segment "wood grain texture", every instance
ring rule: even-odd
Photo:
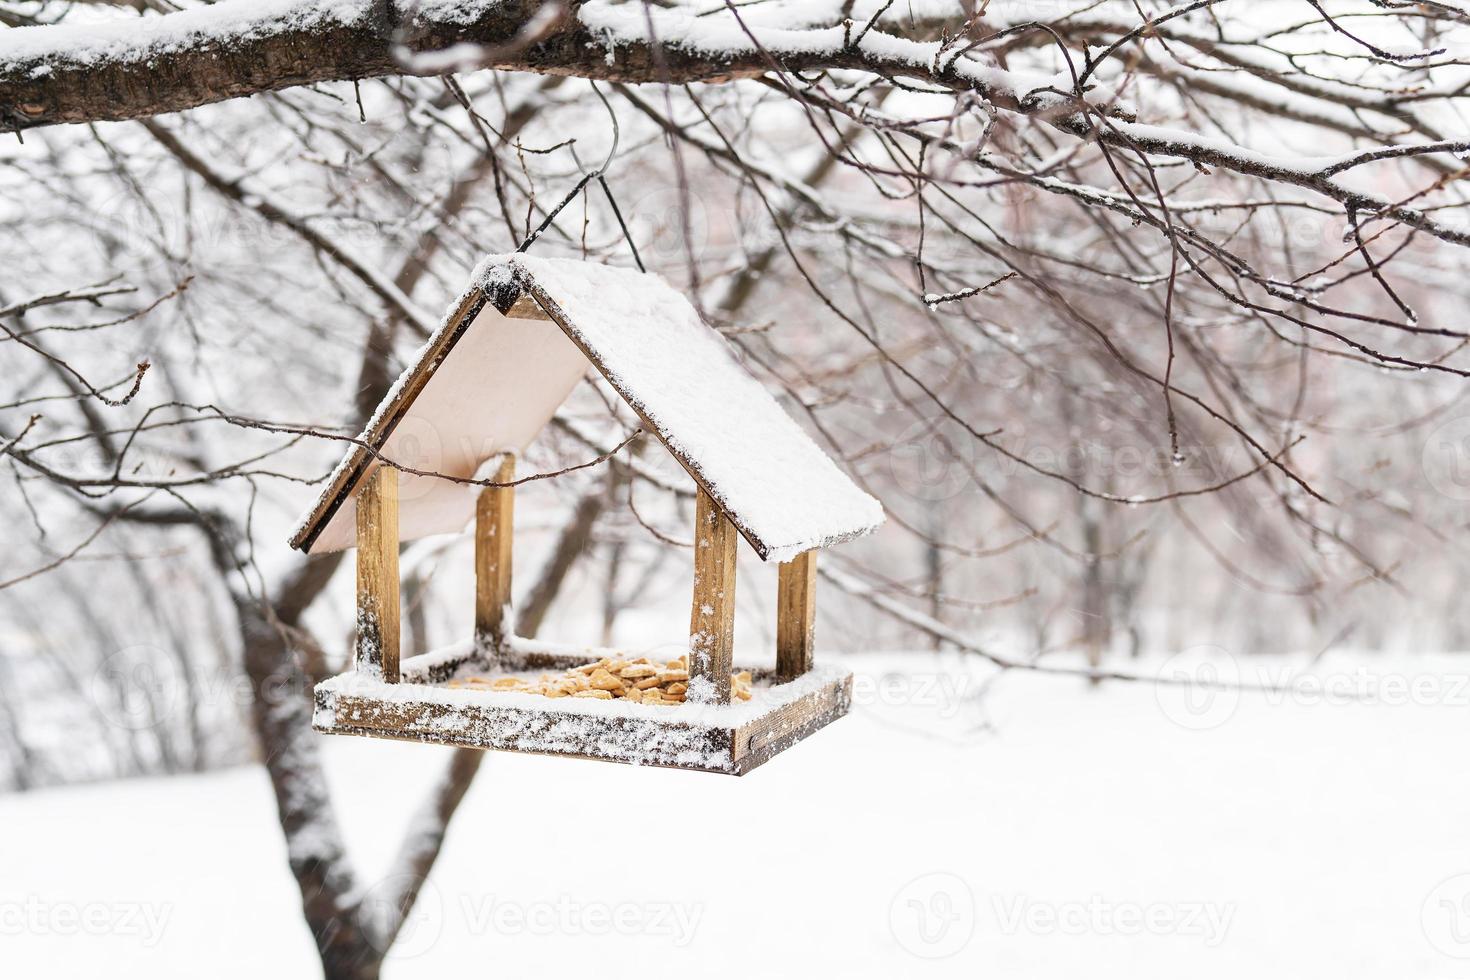
[[[475,537],[476,596],[475,641],[487,651],[502,651],[511,628],[511,592],[514,496],[514,487],[485,487],[477,499]],[[515,479],[515,456],[505,453],[494,477],[495,482],[509,482]]]
[[[544,311],[534,297],[528,293],[522,293],[509,308],[505,310],[504,315],[510,318],[550,321],[551,317]]]
[[[758,719],[735,730],[732,749],[738,774],[743,774],[760,765],[849,712],[851,704],[852,675],[848,674],[803,697],[778,707]]]
[[[810,670],[813,662],[815,614],[816,550],[803,552],[791,561],[780,563],[778,572],[777,631],[777,678],[782,681],[792,680]]]
[[[851,701],[851,674],[842,674],[809,693],[782,700],[778,694],[771,710],[746,724],[732,725],[681,720],[653,707],[646,718],[587,716],[561,710],[557,703],[535,710],[485,700],[451,707],[426,698],[388,700],[331,690],[329,681],[316,688],[313,727],[322,733],[366,736],[490,750],[523,752],[737,775],[744,775],[849,712]],[[414,685],[403,685],[407,695]]]
[[[400,604],[398,512],[398,472],[390,466],[378,467],[362,486],[357,495],[357,609],[356,666],[359,671],[395,684],[399,680]]]
[[[376,459],[375,451],[384,444],[435,372],[486,304],[488,300],[482,290],[472,289],[463,297],[458,306],[428,343],[428,350],[410,377],[395,386],[390,400],[384,403],[351,452],[351,459],[336,472],[329,494],[325,494],[288,543],[292,548],[307,552],[340,506],[353,492]]]
[[[730,698],[735,605],[737,529],[708,494],[700,488],[696,501],[694,590],[691,615],[689,671],[691,700],[700,686],[696,681],[707,678],[713,688],[710,703],[727,704]]]

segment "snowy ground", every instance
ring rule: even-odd
[[[1461,763],[1470,708],[1466,658],[1335,658],[1315,669],[1328,684],[1284,694],[1216,694],[1115,683],[1093,690],[1071,679],[1012,674],[986,688],[965,659],[854,657],[860,703],[853,715],[745,779],[511,755],[492,756],[456,820],[442,861],[387,976],[440,979],[452,967],[480,976],[748,977],[1213,977],[1470,978],[1470,786]],[[313,975],[313,956],[284,860],[265,776],[254,768],[188,778],[75,788],[0,798],[0,976],[28,978],[208,976],[212,979]],[[351,843],[365,871],[385,867],[410,809],[446,750],[336,738],[328,757]],[[1224,676],[1279,680],[1284,661],[1207,663]]]

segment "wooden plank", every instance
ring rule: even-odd
[[[598,371],[609,385],[640,418],[644,431],[652,433],[695,482],[700,493],[709,494],[705,478],[696,458],[692,457],[682,445],[671,441],[660,426],[641,408],[641,403],[617,376],[609,372],[595,351],[588,347],[583,337],[561,308],[538,284],[531,282],[528,289],[539,307],[564,333]],[[769,554],[770,548],[744,524],[727,514],[740,534],[764,561]]]
[[[400,615],[400,586],[398,566],[398,471],[389,466],[381,464],[362,485],[357,497],[357,618],[356,669],[394,684],[399,681]]]
[[[851,674],[839,675],[815,690],[777,702],[762,716],[740,725],[678,719],[675,709],[650,708],[646,717],[616,717],[575,713],[563,700],[534,709],[493,702],[491,698],[450,705],[436,699],[437,688],[425,686],[422,700],[411,696],[416,685],[404,684],[393,700],[332,689],[341,677],[316,687],[313,728],[324,733],[397,739],[488,750],[511,751],[743,775],[846,714],[851,705]]]
[[[791,561],[780,563],[778,571],[777,631],[777,678],[782,682],[792,680],[810,670],[813,662],[815,612],[816,552],[812,550],[801,553]]]
[[[523,292],[514,303],[506,310],[504,315],[510,318],[547,320],[551,319],[531,294]]]
[[[836,708],[845,714],[851,702],[851,674],[843,674],[836,679],[804,695],[778,703],[759,717],[736,728],[734,751],[737,758],[767,747],[787,734],[800,729],[814,719]]]
[[[799,700],[779,707],[751,723],[737,729],[734,736],[735,768],[737,775],[743,775],[850,712],[852,677],[847,674]]]
[[[402,660],[400,667],[400,683],[436,684],[446,680],[462,668],[470,666],[482,673],[545,672],[558,673],[608,657],[628,657],[631,651],[589,646],[578,652],[561,652],[516,650],[512,640],[498,662],[492,665],[485,660],[478,651],[467,645],[458,653],[446,657],[441,650]],[[756,685],[767,686],[776,683],[774,668],[746,664],[737,666],[733,669],[748,671]]]
[[[436,685],[442,684],[452,678],[465,666],[473,664],[476,669],[488,669],[477,650],[472,649],[470,645],[464,645],[448,656],[441,650],[400,660],[400,684]]]
[[[696,501],[694,586],[692,607],[689,668],[691,700],[695,700],[700,677],[708,680],[714,693],[704,700],[725,705],[730,699],[735,603],[737,530],[705,490],[699,489]]]
[[[475,636],[477,644],[488,651],[501,652],[511,629],[511,593],[514,487],[484,487],[477,500],[475,542],[476,593]],[[505,454],[494,477],[495,482],[509,482],[515,479],[515,458],[513,454]]]
[[[314,729],[329,734],[363,735],[489,750],[510,751],[734,774],[737,768],[732,749],[734,729],[724,726],[693,725],[664,718],[621,718],[485,704],[447,706],[433,701],[388,701],[358,694],[324,694],[318,690],[313,721]]]
[[[375,458],[375,452],[382,447],[434,373],[489,300],[481,289],[470,289],[445,323],[429,340],[427,349],[410,377],[396,385],[389,401],[379,408],[370,427],[363,435],[360,444],[354,444],[347,465],[338,468],[329,492],[324,494],[313,511],[289,541],[290,547],[307,553],[336,512],[351,494]]]

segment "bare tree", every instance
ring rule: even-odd
[[[922,16],[891,2],[758,3],[512,2],[8,2],[0,10],[0,129],[24,137],[0,150],[0,219],[9,237],[0,300],[0,446],[13,539],[0,580],[13,652],[0,652],[0,739],[15,787],[61,777],[203,767],[235,757],[231,709],[243,709],[272,783],[303,907],[328,977],[376,977],[478,766],[479,755],[458,752],[424,803],[385,885],[365,883],[344,849],[310,724],[310,684],[343,663],[347,623],[326,604],[339,560],[283,558],[280,542],[306,484],[320,481],[482,253],[523,247],[651,268],[679,283],[749,365],[888,508],[889,528],[824,570],[847,604],[822,629],[833,645],[924,643],[1024,666],[1119,678],[1105,662],[1120,630],[1134,649],[1212,640],[1284,647],[1349,635],[1374,601],[1379,641],[1453,642],[1466,480],[1458,469],[1466,360],[1465,42],[1470,18],[1449,3],[1230,0],[924,4]],[[578,600],[566,586],[594,554],[605,568],[592,614],[610,635],[621,611],[675,583],[660,555],[685,542],[688,488],[655,461],[619,445],[629,419],[591,382],[568,403],[531,462],[556,477],[533,511],[550,533],[540,575],[523,578],[533,630]],[[107,704],[136,690],[102,669],[134,633],[147,634],[169,681],[141,729],[108,724]],[[10,679],[96,727],[105,758],[57,762],[30,698],[12,698]],[[412,606],[416,642],[454,624],[426,597]],[[217,674],[244,676],[249,698],[210,709]]]

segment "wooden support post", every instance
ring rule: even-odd
[[[690,699],[719,704],[729,703],[730,697],[735,603],[737,530],[704,490],[697,492],[695,535],[695,566],[689,667]]]
[[[392,684],[399,681],[400,618],[400,586],[398,566],[399,534],[398,510],[399,492],[397,469],[382,464],[362,485],[356,499],[357,541],[357,610],[356,669]]]
[[[475,637],[480,648],[493,655],[501,652],[513,628],[510,611],[513,531],[514,487],[484,487],[478,498],[476,512],[475,548],[476,594]],[[495,482],[509,482],[515,479],[515,458],[513,454],[505,454],[494,477]]]
[[[810,550],[800,554],[791,561],[781,563],[778,568],[777,637],[777,680],[782,683],[799,677],[811,669],[813,662],[816,568],[816,551]]]

